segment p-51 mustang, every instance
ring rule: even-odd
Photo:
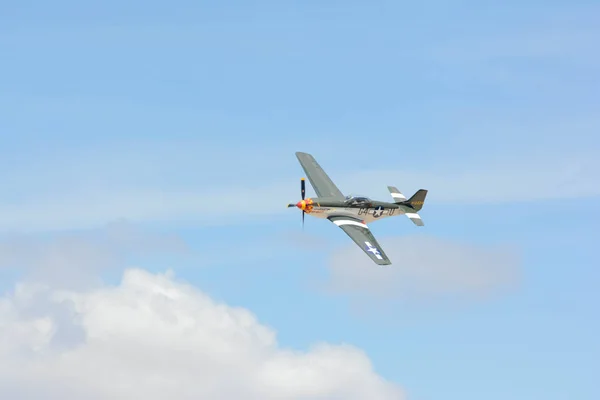
[[[408,199],[395,187],[387,186],[394,201],[393,203],[372,200],[364,196],[349,195],[344,196],[316,161],[312,155],[301,152],[295,153],[318,197],[305,199],[305,179],[301,178],[301,196],[302,200],[295,204],[288,204],[288,207],[296,207],[302,210],[302,222],[304,226],[304,215],[308,214],[318,218],[328,219],[339,227],[378,265],[390,265],[391,262],[369,229],[367,223],[392,216],[405,215],[417,226],[424,226],[418,212],[423,206],[427,190],[421,189]]]

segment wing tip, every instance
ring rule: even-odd
[[[310,158],[314,159],[314,158],[311,154],[306,152],[302,152],[298,151],[299,152],[295,152],[296,157],[300,159],[301,158]]]

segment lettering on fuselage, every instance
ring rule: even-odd
[[[384,215],[385,214],[389,216],[393,216],[395,212],[395,208],[387,208],[387,209],[381,206],[379,206],[375,208],[360,208],[358,211],[358,215],[365,215],[372,214],[374,218],[377,218]]]
[[[357,217],[363,219],[368,222],[370,222],[395,215],[403,211],[394,207],[390,207],[383,205],[379,205],[374,207],[333,207],[313,206],[310,210],[306,210],[306,213],[318,218],[326,218],[332,215],[345,215],[356,218]]]

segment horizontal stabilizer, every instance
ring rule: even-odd
[[[388,189],[390,193],[393,198],[395,203],[400,203],[406,201],[407,199],[396,187],[392,186],[388,186]]]
[[[424,226],[424,224],[419,214],[417,213],[405,213],[405,214],[415,225],[420,226]]]

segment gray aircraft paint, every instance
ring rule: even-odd
[[[394,203],[374,200],[361,196],[344,196],[311,154],[300,152],[295,153],[310,183],[318,197],[305,199],[295,204],[289,204],[288,207],[298,207],[307,214],[317,218],[328,219],[339,227],[378,265],[389,265],[391,262],[366,224],[379,220],[401,215],[408,217],[415,225],[420,226],[424,225],[418,212],[423,206],[428,190],[421,189],[408,199],[394,186],[387,186]]]

